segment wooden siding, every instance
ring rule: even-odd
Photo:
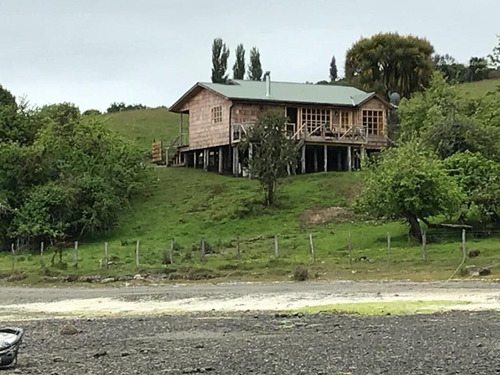
[[[282,106],[261,105],[242,103],[234,103],[234,104],[231,110],[231,122],[233,123],[255,122],[259,114],[267,110],[274,109],[282,109],[284,112],[284,107]]]
[[[201,91],[188,101],[182,109],[182,111],[189,111],[189,149],[197,149],[228,145],[229,141],[230,128],[229,123],[231,102],[220,95],[206,89]],[[211,114],[211,109],[218,106],[222,106],[222,121],[216,124],[212,123]]]

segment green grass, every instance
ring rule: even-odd
[[[311,278],[330,279],[378,279],[383,278],[425,280],[444,279],[450,276],[461,262],[460,233],[429,232],[428,260],[423,262],[419,244],[408,238],[406,225],[396,222],[382,222],[364,221],[354,216],[349,208],[360,187],[361,172],[331,172],[285,178],[279,197],[279,207],[266,209],[262,204],[262,194],[257,181],[218,175],[197,170],[181,168],[153,168],[146,190],[134,199],[129,209],[124,212],[116,229],[95,239],[80,240],[79,266],[76,270],[72,268],[72,250],[70,246],[63,254],[63,265],[50,266],[51,248],[46,250],[46,270],[41,269],[39,255],[27,253],[16,256],[15,270],[34,271],[26,282],[31,282],[42,276],[81,274],[117,275],[156,272],[169,273],[171,278],[192,280],[214,278],[221,280],[290,280],[294,270],[299,265],[306,264]],[[482,251],[479,257],[466,263],[486,266],[500,261],[498,238],[468,239],[468,248]],[[346,211],[329,221],[313,225],[308,223],[306,216],[329,207],[342,207]],[[207,254],[207,264],[201,263],[199,246],[202,236],[215,250],[215,254]],[[172,238],[175,238],[174,265],[166,267],[161,262]],[[109,256],[113,264],[109,270],[99,269],[99,261],[104,255],[104,241],[109,242]],[[0,273],[9,273],[11,269],[11,256],[3,252],[0,256]],[[386,232],[392,233],[391,263],[387,260]],[[136,240],[140,240],[140,267],[136,268],[134,253]],[[310,252],[309,233],[313,235],[316,259],[313,265]],[[274,235],[279,235],[279,257],[274,257]],[[237,235],[240,239],[241,260],[235,259]],[[351,234],[352,267],[348,257],[348,238]]]
[[[296,311],[307,314],[324,313],[336,313],[340,312],[345,313],[361,315],[404,315],[429,313],[443,311],[451,307],[469,304],[471,302],[465,301],[439,300],[434,300],[430,301],[402,301],[380,302],[343,303],[318,306],[309,306]]]
[[[500,79],[490,79],[488,80],[484,80],[475,82],[465,83],[461,84],[458,86],[462,92],[474,98],[479,98],[485,95],[487,92],[496,90],[499,85],[500,87]]]
[[[180,115],[175,113],[170,112],[166,108],[126,111],[104,115],[110,129],[115,131],[122,136],[134,142],[142,151],[151,151],[153,139],[157,141],[161,140],[169,142],[171,138],[175,137],[179,135],[179,127]],[[183,116],[184,129],[187,129],[188,116]]]

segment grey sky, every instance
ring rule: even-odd
[[[271,71],[273,80],[299,82],[327,80],[330,59],[333,54],[341,71],[346,50],[362,36],[368,36],[381,31],[396,31],[403,34],[409,33],[428,38],[438,53],[448,53],[465,63],[471,56],[486,56],[496,44],[496,34],[500,33],[500,0],[422,0],[418,1],[324,0],[219,0],[215,1],[169,0],[0,0],[0,22],[1,42],[0,83],[17,96],[26,95],[30,103],[39,105],[65,101],[76,103],[81,109],[96,108],[104,111],[111,102],[141,103],[149,106],[170,105],[197,81],[209,81],[211,72],[211,42],[216,37],[222,37],[231,49],[229,68],[233,66],[235,46],[242,42],[248,51],[254,45],[260,49],[263,68]]]

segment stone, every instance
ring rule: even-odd
[[[135,280],[141,280],[145,279],[139,274],[136,274],[133,278]]]
[[[130,353],[128,352],[122,352],[121,355],[121,357],[126,357],[130,355]]]
[[[116,280],[112,277],[107,277],[109,278],[105,278],[101,280],[101,283],[110,283],[115,281]]]
[[[75,335],[79,333],[79,330],[73,325],[69,323],[68,323],[61,329],[60,333],[63,335]]]
[[[56,356],[54,357],[53,358],[53,362],[62,362],[63,360],[64,359],[60,356]]]
[[[491,274],[491,270],[488,268],[483,268],[479,270],[479,275],[482,276],[487,276]]]
[[[94,359],[95,357],[96,359],[107,355],[107,351],[103,350],[101,350],[97,352],[93,355]]]

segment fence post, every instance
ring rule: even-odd
[[[278,258],[279,254],[279,240],[277,235],[275,235],[274,238],[274,245],[275,249],[274,254],[275,252],[275,258]]]
[[[422,231],[422,252],[423,260],[426,261],[427,261],[427,257],[426,240],[426,231]]]
[[[240,239],[238,235],[236,238],[236,257],[239,261],[241,259],[240,248]]]
[[[105,264],[105,268],[108,269],[109,267],[108,250],[108,242],[105,242],[104,245],[104,249],[105,257],[104,255]]]
[[[466,257],[466,230],[464,229],[462,229],[462,261],[465,261]]]
[[[41,267],[44,267],[45,266],[44,255],[44,242],[42,241],[40,245],[40,261]]]
[[[11,262],[12,268],[13,271],[15,268],[15,245],[13,242],[11,245],[12,258]]]
[[[73,263],[73,267],[76,268],[78,267],[78,241],[75,241],[74,246]]]
[[[348,250],[349,264],[351,268],[352,266],[352,248],[351,237],[351,233],[349,233],[348,236]]]
[[[136,249],[135,253],[136,259],[136,265],[138,268],[140,264],[139,259],[140,243],[140,242],[138,239],[136,242]]]
[[[387,245],[388,247],[387,258],[389,264],[391,261],[391,236],[390,232],[387,232]]]
[[[311,232],[309,236],[310,242],[310,247],[312,258],[312,262],[315,263],[315,253],[312,234]]]
[[[206,263],[205,250],[205,238],[203,237],[201,241],[201,259],[202,263]]]
[[[173,238],[172,237],[171,244],[169,254],[170,265],[173,265],[173,252],[175,243],[175,239]]]

